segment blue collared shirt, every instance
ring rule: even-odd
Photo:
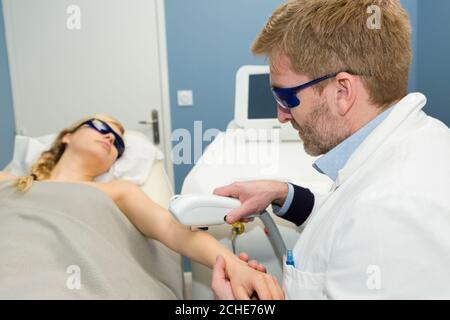
[[[336,181],[339,172],[345,165],[351,156],[360,145],[381,122],[383,122],[393,109],[393,107],[390,107],[368,123],[356,132],[320,158],[316,160],[313,166],[317,171],[328,176],[331,180]],[[294,197],[294,189],[292,185],[288,183],[289,189],[287,197],[282,207],[272,204],[273,212],[279,216],[283,216],[289,209]]]

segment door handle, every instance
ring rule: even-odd
[[[139,124],[144,125],[150,125],[152,126],[153,136],[153,141],[155,145],[159,145],[160,143],[159,121],[159,119],[158,110],[153,110],[151,116],[151,120],[149,121],[143,120],[138,122]]]
[[[152,121],[139,121],[138,123],[142,125],[153,125],[155,123],[152,119]]]

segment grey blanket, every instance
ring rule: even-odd
[[[120,211],[113,201],[101,191],[88,185],[37,181],[27,193],[18,192],[12,185],[12,180],[0,181],[0,299],[173,299],[182,298],[182,294],[173,281],[182,279],[181,268],[174,265],[173,253],[155,241],[146,239]]]

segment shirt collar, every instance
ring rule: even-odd
[[[392,110],[394,106],[392,106],[380,114],[355,133],[349,137],[327,153],[314,162],[313,167],[319,172],[328,176],[335,182],[339,172],[345,165],[350,157],[359,146],[381,122],[383,122]]]

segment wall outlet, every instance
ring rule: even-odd
[[[178,92],[177,90],[178,106],[181,107],[186,107],[193,106],[193,91],[191,90],[179,90]]]

